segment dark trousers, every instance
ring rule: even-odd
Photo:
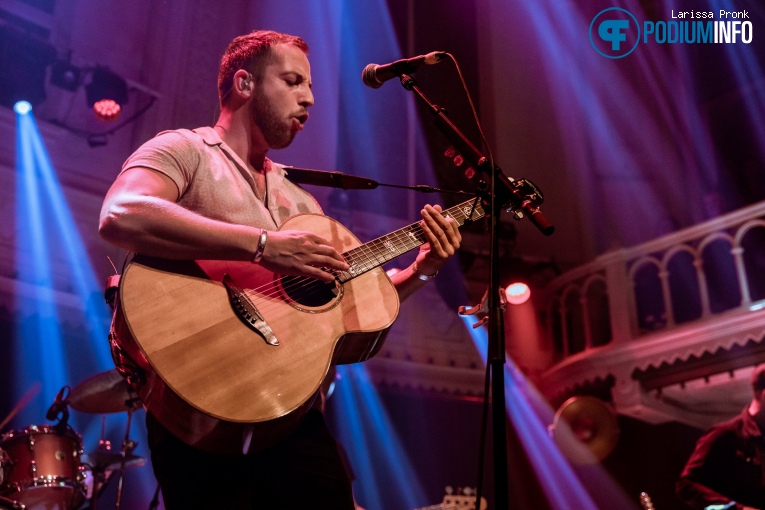
[[[173,436],[162,427],[151,414],[147,413],[147,423],[154,473],[160,485],[166,510],[221,509],[233,510],[278,509],[282,510],[301,509],[354,510],[354,504],[350,479],[338,450],[338,446],[328,429],[320,412],[311,409],[296,431],[284,440],[266,450],[251,455],[233,456],[214,455],[189,446]]]

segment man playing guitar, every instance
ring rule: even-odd
[[[284,168],[266,158],[269,149],[286,148],[308,120],[308,108],[314,104],[306,43],[300,38],[270,31],[257,31],[233,39],[223,56],[218,79],[221,114],[214,127],[162,132],[129,157],[104,200],[98,231],[105,240],[127,250],[164,261],[222,261],[241,271],[249,266],[275,274],[333,282],[354,268],[327,235],[304,228],[280,228],[291,218],[304,213],[322,213],[314,197],[288,180]],[[307,408],[288,435],[265,447],[249,448],[249,443],[237,454],[216,452],[214,447],[199,448],[177,434],[183,427],[194,428],[194,423],[171,424],[172,413],[164,411],[157,391],[143,393],[154,469],[168,510],[199,508],[311,508],[354,509],[351,487],[334,442],[311,398],[301,405]],[[405,299],[432,278],[459,247],[461,239],[454,217],[442,214],[441,207],[426,205],[419,223],[423,240],[414,264],[390,277],[400,299]],[[220,333],[195,345],[193,355],[171,350],[172,333],[167,328],[159,335],[156,359],[145,366],[199,364],[206,344],[224,335],[232,323],[216,322]],[[269,353],[290,342],[269,321],[266,311],[254,308],[235,321],[238,325],[263,311],[258,331],[269,343],[259,342],[257,348]],[[229,369],[224,365],[208,367],[210,372],[185,374],[190,387],[206,386]],[[135,321],[126,313],[125,329],[137,337],[136,356],[151,356]],[[203,314],[203,310],[193,310],[175,323],[179,329]],[[252,400],[271,397],[254,388],[246,391]],[[214,273],[216,265],[191,264],[202,272]],[[147,314],[157,303],[141,303],[135,307]],[[133,303],[124,288],[122,298],[128,310]],[[226,401],[225,395],[211,395],[210,402]],[[316,360],[326,374],[327,359]],[[210,279],[220,289],[224,277]],[[204,300],[198,293],[188,292],[188,298]],[[234,417],[238,411],[237,402],[229,406]],[[175,389],[166,380],[161,391]],[[187,335],[198,340],[200,334]]]

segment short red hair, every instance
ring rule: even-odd
[[[220,103],[222,107],[233,87],[233,76],[240,69],[244,69],[252,73],[256,82],[260,80],[263,68],[270,60],[272,48],[278,44],[289,44],[301,49],[304,53],[308,54],[308,45],[302,38],[269,30],[257,30],[248,34],[237,37],[231,41],[224,53],[221,60],[218,77],[218,90]]]

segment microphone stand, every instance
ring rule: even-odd
[[[434,117],[434,123],[464,158],[478,171],[486,175],[489,180],[488,190],[479,188],[478,193],[485,202],[490,224],[490,273],[488,295],[488,311],[489,335],[487,358],[487,367],[491,382],[492,423],[494,454],[495,499],[494,506],[497,510],[509,509],[505,395],[504,380],[504,365],[506,361],[503,314],[500,296],[499,245],[498,223],[501,209],[511,210],[517,220],[525,215],[546,235],[551,235],[555,229],[539,210],[539,206],[543,201],[542,193],[534,184],[525,179],[515,180],[507,177],[472,144],[447,116],[444,110],[430,101],[417,86],[415,80],[405,73],[400,76],[402,87],[412,92],[423,102]]]

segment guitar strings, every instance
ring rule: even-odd
[[[325,270],[337,277],[345,275],[350,276],[347,281],[391,260],[377,254],[379,250],[372,249],[392,240],[403,239],[410,240],[413,246],[406,246],[406,250],[396,253],[396,257],[424,243],[423,229],[416,223],[370,242],[348,250],[343,256],[352,268],[347,271]],[[318,281],[310,277],[295,277],[295,282],[282,288],[289,291],[294,291]],[[256,293],[261,293],[271,283],[252,289],[244,294],[248,297]],[[412,232],[417,239],[417,242],[407,232]],[[356,273],[353,269],[354,267],[361,268],[360,272]],[[362,257],[355,257],[356,253]],[[273,297],[266,294],[264,297]],[[369,262],[373,262],[370,267]]]
[[[348,271],[324,270],[332,274],[343,283],[363,274],[425,243],[424,231],[418,222],[351,249],[343,254],[344,259],[352,267]],[[289,293],[310,287],[314,288],[307,293],[303,294],[302,298],[311,297],[323,289],[315,284],[323,282],[312,277],[298,276],[293,279],[291,283],[280,288],[272,281],[255,288],[246,290],[242,294],[254,304],[253,297],[265,300],[276,298],[283,292]],[[442,212],[442,216],[450,215],[461,227],[468,218],[464,212],[463,207],[474,201],[469,201]],[[472,216],[482,217],[483,213],[482,209],[473,205],[470,210]],[[388,245],[393,241],[400,242],[406,249],[399,252]],[[258,308],[259,312],[270,309],[267,301],[262,310]],[[387,258],[391,253],[395,254],[391,258]],[[343,281],[342,276],[350,277]],[[381,248],[386,248],[385,252],[381,252]],[[361,269],[357,273],[354,268]]]
[[[358,260],[361,271],[357,273],[352,270],[339,272],[334,270],[326,270],[337,277],[343,275],[350,276],[347,281],[387,262],[393,258],[424,243],[423,231],[418,222],[389,234],[347,251],[343,256],[353,268],[357,261],[353,260],[356,253],[363,255],[362,260]],[[395,240],[403,238],[408,242],[412,242],[412,246],[390,258],[378,254],[379,250],[373,249]],[[313,285],[315,289],[302,297],[310,297],[322,289],[315,287],[319,280],[309,277],[295,277],[291,283],[282,287],[283,291],[291,292],[298,291],[302,288]],[[278,296],[280,291],[272,281],[259,287],[245,291],[244,295],[248,298],[258,294],[267,299]],[[442,215],[451,215],[461,227],[467,219],[463,208],[468,202],[447,210]],[[483,210],[471,208],[471,217],[477,212],[479,217],[483,215]],[[271,292],[265,292],[266,287],[272,287]],[[369,261],[373,261],[372,266],[368,265]],[[389,249],[388,252],[396,252]]]
[[[323,269],[339,279],[345,276],[349,277],[340,283],[344,283],[371,270],[391,260],[381,255],[379,251],[372,249],[375,247],[384,246],[385,242],[377,239],[365,245],[361,245],[345,252],[343,256],[351,267],[348,271],[342,271]],[[254,302],[252,298],[256,296],[262,299],[275,298],[284,291],[288,294],[298,292],[302,289],[314,287],[302,295],[303,299],[314,296],[323,289],[317,285],[320,281],[312,277],[298,276],[293,278],[289,284],[280,287],[273,282],[269,282],[258,287],[244,291],[244,296]],[[421,227],[417,226],[410,229],[420,241],[416,243],[409,235],[398,231],[385,236],[387,241],[394,241],[398,239],[408,240],[413,246],[406,246],[405,250],[396,254],[399,255],[411,250],[423,243],[424,236]],[[268,309],[267,305],[263,309]]]

